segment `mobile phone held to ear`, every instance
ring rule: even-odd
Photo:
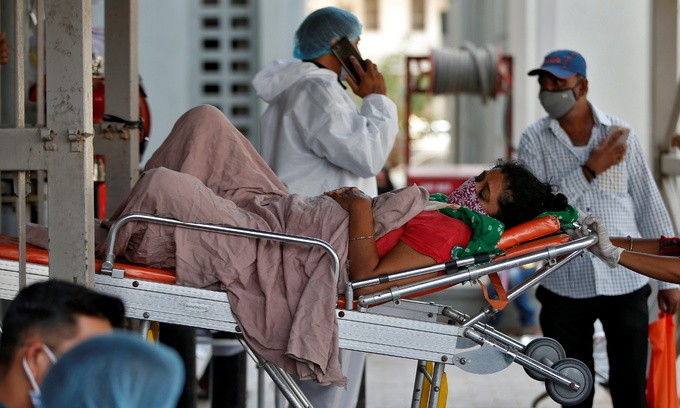
[[[626,145],[630,130],[630,129],[620,126],[616,125],[612,125],[609,130],[608,137],[608,138],[612,138],[619,130],[623,130],[623,134],[621,135],[617,141],[617,145]]]
[[[366,68],[365,61],[362,59],[360,54],[356,47],[345,37],[343,37],[331,47],[331,51],[338,59],[343,67],[356,83],[360,84],[360,78],[350,59],[350,56],[354,56],[364,69]]]

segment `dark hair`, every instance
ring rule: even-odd
[[[57,280],[49,280],[30,285],[20,291],[14,300],[10,303],[2,323],[2,334],[0,338],[0,374],[2,369],[10,364],[17,349],[28,336],[33,333],[53,339],[69,339],[76,335],[76,320],[78,316],[87,316],[100,318],[108,320],[113,327],[123,327],[125,316],[124,305],[120,299],[106,295],[100,294],[83,286]]]
[[[499,198],[499,211],[493,216],[503,222],[507,228],[517,225],[534,218],[545,211],[561,211],[566,209],[568,204],[567,197],[560,193],[553,193],[554,186],[538,179],[525,164],[518,160],[498,160],[493,169],[499,169],[505,177],[505,191]]]

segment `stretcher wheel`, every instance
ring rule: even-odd
[[[546,390],[551,399],[561,405],[575,405],[581,403],[589,396],[594,384],[592,374],[586,365],[578,359],[567,358],[555,363],[552,367],[553,369],[579,385],[579,389],[575,390],[546,379]]]
[[[566,352],[560,343],[554,339],[547,337],[541,337],[530,341],[525,347],[523,352],[526,356],[544,364],[549,367],[566,357]],[[525,368],[526,373],[532,378],[539,381],[543,381],[547,378],[537,371],[527,368]]]

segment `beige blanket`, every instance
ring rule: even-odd
[[[306,197],[290,194],[250,144],[216,108],[207,105],[192,109],[181,117],[166,140],[149,161],[142,176],[114,217],[129,213],[145,213],[175,218],[183,221],[225,225],[310,236],[325,240],[333,246],[341,261],[340,285],[333,279],[330,260],[323,250],[304,246],[150,224],[130,223],[120,231],[115,251],[132,262],[177,270],[177,284],[226,290],[234,314],[238,320],[250,345],[263,357],[302,379],[311,378],[319,382],[343,385],[345,381],[338,359],[338,327],[335,318],[336,297],[347,279],[347,213],[333,200],[324,196]],[[377,237],[401,226],[424,208],[429,194],[424,190],[413,186],[374,198],[375,229]]]

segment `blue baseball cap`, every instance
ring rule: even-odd
[[[543,72],[547,72],[561,79],[565,79],[577,74],[586,77],[586,63],[582,55],[575,51],[569,50],[556,50],[546,55],[542,64],[541,67],[533,70],[528,73],[529,76],[538,75]]]

